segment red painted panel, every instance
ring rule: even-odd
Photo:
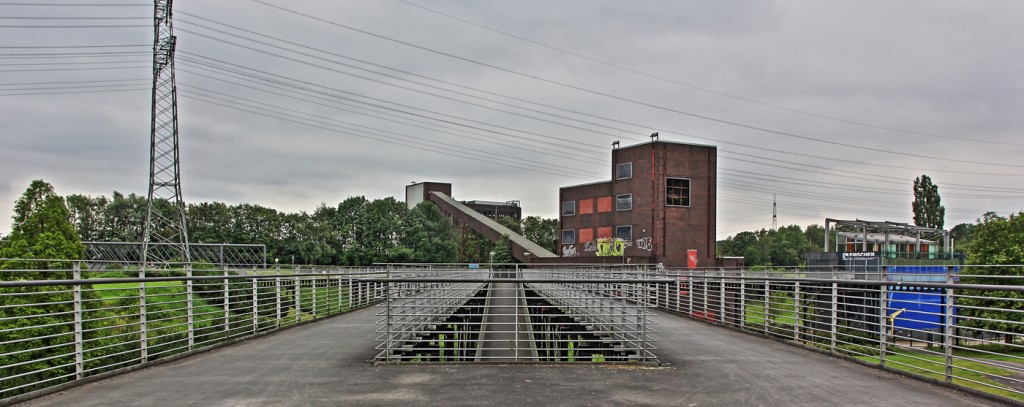
[[[608,239],[612,238],[612,228],[610,227],[602,227],[598,228],[598,238],[601,239]]]
[[[586,243],[594,240],[594,228],[587,228],[585,229],[580,229],[580,238],[576,241],[579,243]]]
[[[579,214],[589,214],[593,213],[594,208],[594,204],[593,199],[579,199]]]
[[[612,197],[608,196],[603,197],[599,197],[597,200],[598,205],[598,213],[612,212]]]

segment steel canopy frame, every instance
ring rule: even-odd
[[[890,235],[915,237],[917,241],[916,248],[920,250],[920,242],[922,237],[930,240],[939,241],[940,236],[944,252],[952,256],[953,249],[950,243],[949,231],[945,230],[925,227],[889,221],[842,220],[826,218],[825,223],[825,235],[823,251],[829,252],[829,243],[830,231],[843,227],[851,227],[863,234],[864,238],[862,243],[865,248],[868,242],[868,232],[885,234],[885,243],[890,243]]]

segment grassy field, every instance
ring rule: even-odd
[[[985,392],[1017,400],[1024,401],[1024,396],[1007,390],[1008,386],[999,382],[993,378],[1015,376],[1013,371],[986,364],[962,359],[968,358],[1019,363],[1024,363],[1024,351],[1007,352],[1000,349],[994,349],[993,353],[971,350],[959,350],[954,351],[953,383]],[[888,352],[886,356],[886,367],[944,381],[944,367],[945,359],[943,355],[917,351],[900,350]],[[795,310],[793,298],[781,296],[773,296],[769,305],[769,326],[793,325]],[[765,306],[762,300],[746,303],[744,319],[747,325],[765,326]],[[874,364],[881,364],[878,356],[857,356],[858,359]]]
[[[954,358],[953,377],[953,383],[958,385],[1017,400],[1024,401],[1024,395],[1005,390],[1008,386],[996,381],[992,377],[1009,377],[1015,375],[1011,371],[986,364]],[[939,380],[944,380],[944,356],[914,351],[898,351],[887,353],[886,357],[887,367]],[[999,360],[999,357],[985,357],[994,356],[970,351],[955,352],[955,356],[968,356],[987,359]],[[880,364],[879,358],[863,356],[856,358],[875,364]]]

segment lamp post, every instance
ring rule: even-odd
[[[494,250],[489,253],[490,257],[490,270],[493,271],[493,258],[495,254]]]

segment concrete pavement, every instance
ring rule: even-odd
[[[375,343],[374,309],[365,309],[177,361],[104,380],[27,402],[26,406],[327,406],[356,405],[434,405],[445,406],[518,405],[785,406],[989,406],[1000,404],[813,352],[670,315],[655,316],[659,357],[665,366],[595,365],[372,365]]]

